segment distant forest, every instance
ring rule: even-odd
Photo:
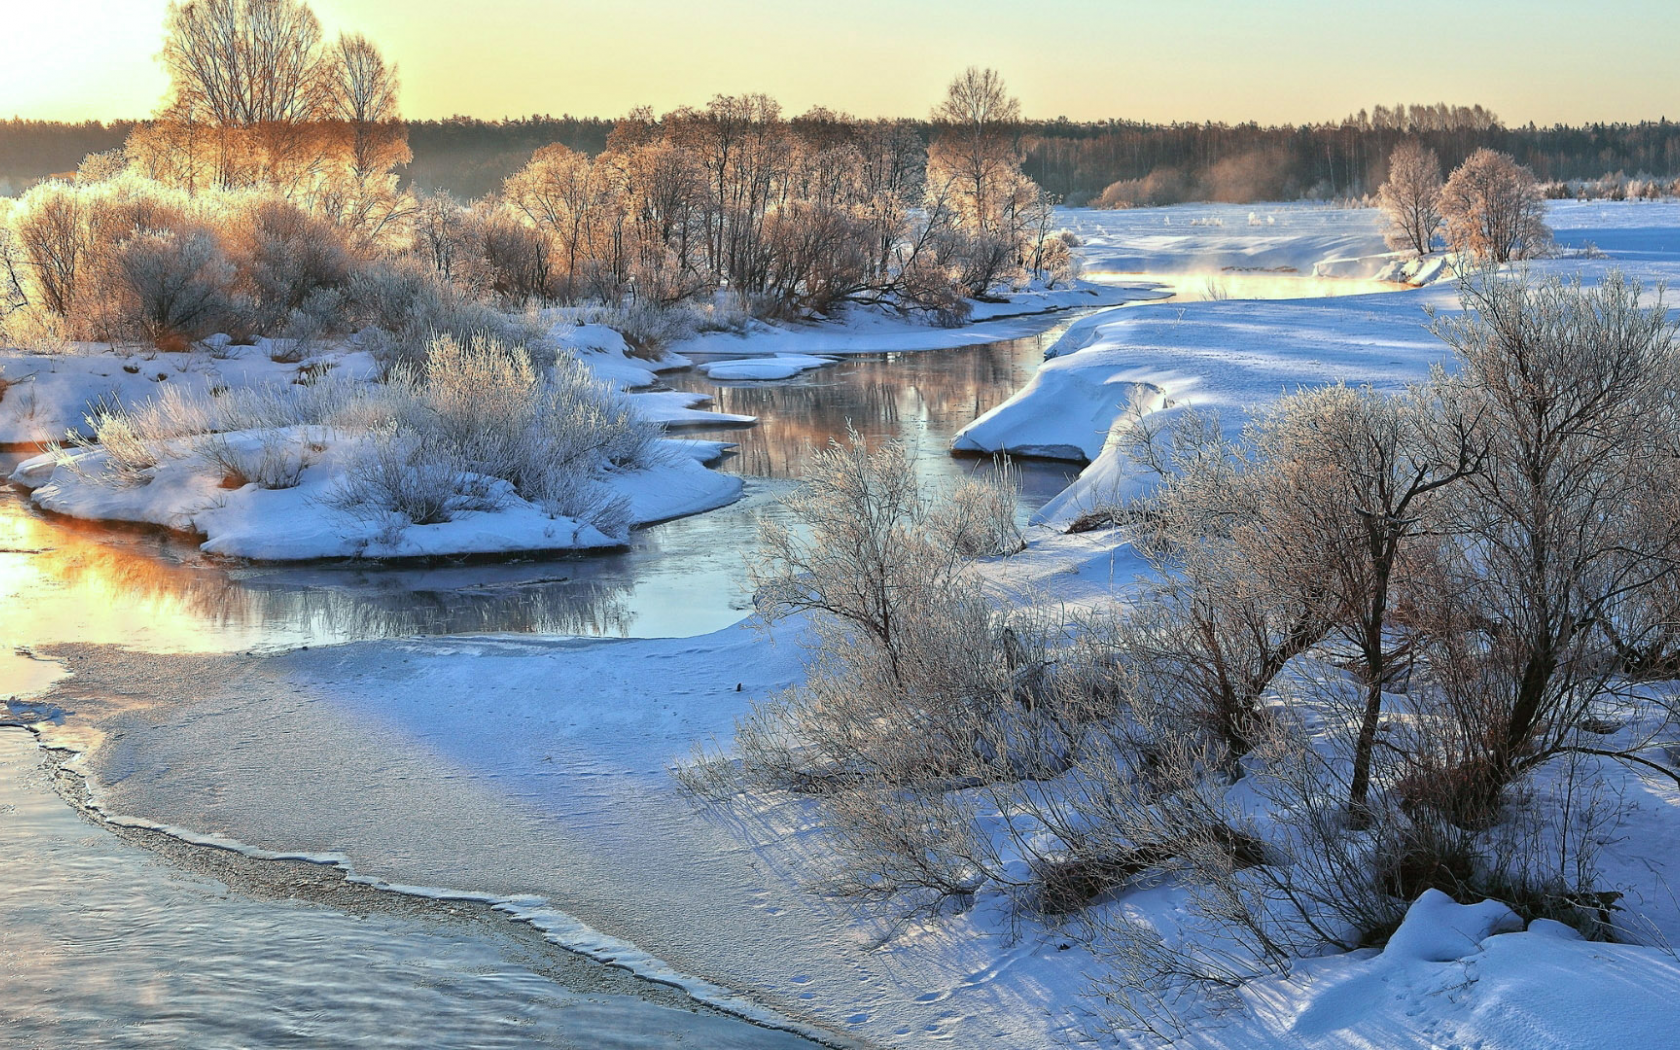
[[[1642,123],[1505,127],[1481,107],[1379,106],[1336,123],[1267,127],[1255,124],[1026,121],[1017,128],[1025,175],[1069,203],[1160,204],[1188,200],[1232,201],[1359,198],[1374,192],[1385,178],[1387,159],[1397,141],[1414,137],[1436,152],[1449,171],[1481,145],[1508,153],[1545,183],[1581,182],[1616,173],[1670,180],[1680,173],[1680,124],[1666,120]],[[525,165],[535,149],[557,142],[592,155],[602,150],[615,122],[609,118],[536,116],[496,121],[460,117],[406,123],[414,161],[398,170],[405,183],[472,199],[498,189],[505,178]],[[121,147],[134,121],[63,123],[15,119],[0,122],[0,194],[16,194],[44,177],[73,171],[85,155]],[[926,138],[931,128],[911,122]]]

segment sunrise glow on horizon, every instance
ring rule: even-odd
[[[659,112],[705,102],[712,94],[769,93],[793,114],[818,104],[864,116],[922,116],[953,71],[969,65],[993,65],[1006,75],[1030,117],[1297,123],[1329,121],[1377,103],[1446,101],[1487,106],[1509,125],[1652,120],[1680,115],[1680,76],[1670,50],[1680,31],[1680,7],[1655,0],[1632,0],[1584,12],[1579,4],[1499,0],[1474,6],[1431,0],[1404,10],[1308,0],[1244,5],[1195,1],[1166,5],[1094,0],[1055,0],[1035,8],[989,0],[929,0],[911,7],[886,0],[865,0],[847,5],[719,0],[703,5],[651,0],[604,4],[516,0],[476,5],[464,16],[454,0],[322,0],[314,5],[328,32],[360,31],[375,39],[402,71],[402,112],[417,120],[461,114],[489,119],[537,113],[615,116],[644,103]],[[50,5],[9,0],[0,27],[9,60],[0,74],[0,115],[53,120],[135,118],[154,112],[167,81],[157,62],[168,0],[60,0]]]

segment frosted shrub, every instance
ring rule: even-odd
[[[317,292],[344,287],[357,261],[348,246],[345,232],[326,219],[310,214],[291,202],[278,197],[259,196],[243,210],[227,215],[228,235],[241,270],[242,283],[252,305],[254,326],[260,332],[278,332],[286,326],[293,312],[303,307]]]
[[[771,618],[807,612],[820,643],[805,689],[787,695],[743,726],[739,742],[750,776],[757,769],[782,786],[869,781],[904,783],[976,770],[1000,759],[996,753],[976,746],[976,733],[989,719],[1011,717],[1018,661],[1001,618],[969,570],[945,526],[954,517],[921,491],[902,448],[893,444],[872,452],[856,441],[818,453],[807,485],[784,501],[801,528],[764,521],[760,529],[765,557],[751,570],[760,609]],[[781,738],[799,740],[801,749],[789,750],[774,742]],[[803,770],[788,769],[777,752],[794,757]]]
[[[470,474],[457,453],[425,435],[406,432],[394,424],[369,433],[339,485],[327,498],[328,504],[358,518],[397,526],[435,524],[449,521],[462,511],[493,508],[496,499],[484,476]]]
[[[658,430],[637,416],[614,390],[598,382],[576,359],[562,356],[548,372],[539,372],[523,349],[485,338],[459,341],[445,335],[432,341],[423,371],[401,368],[389,383],[389,423],[378,427],[335,500],[340,506],[378,513],[388,511],[417,522],[447,519],[454,511],[493,505],[496,492],[511,491],[554,514],[589,522],[608,534],[622,534],[626,525],[625,507],[605,496],[597,476],[604,469],[638,469],[652,462]],[[415,494],[404,493],[403,470],[416,471]]]
[[[422,368],[433,336],[449,336],[460,342],[484,335],[510,345],[540,348],[543,331],[523,317],[512,317],[466,296],[460,289],[443,281],[425,267],[411,261],[383,261],[356,271],[346,285],[350,316],[366,327],[362,343],[387,371],[400,365]]]
[[[232,489],[254,484],[263,489],[287,489],[297,486],[308,463],[303,445],[292,433],[282,430],[266,430],[257,435],[254,448],[249,441],[236,442],[223,435],[212,435],[197,443],[199,454],[221,472],[221,487]]]
[[[211,234],[204,229],[185,231],[148,231],[135,234],[116,249],[104,291],[113,301],[105,328],[110,335],[149,342],[164,350],[180,350],[224,324],[233,306],[229,294],[235,270]]]
[[[595,310],[591,317],[592,322],[607,325],[619,331],[631,348],[633,356],[654,360],[658,359],[667,345],[693,335],[702,328],[704,315],[694,308],[684,305],[665,306],[647,301],[638,301]]]
[[[1016,520],[1019,487],[1014,468],[1008,457],[999,457],[990,473],[967,478],[953,489],[936,513],[935,528],[959,553],[967,557],[986,557],[1012,554],[1024,549],[1025,543]]]

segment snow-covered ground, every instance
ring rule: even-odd
[[[1064,211],[1064,223],[1084,241],[1081,250],[1087,280],[1112,280],[1121,275],[1246,272],[1363,278],[1377,277],[1394,259],[1383,242],[1381,213],[1374,209],[1350,209],[1298,202],[1247,205],[1195,204],[1119,210],[1072,209]]]
[[[1453,282],[1439,279],[1415,290],[1293,299],[1210,299],[1142,305],[1083,317],[1050,351],[1051,358],[1026,388],[964,429],[953,443],[956,450],[1013,453],[1091,462],[1078,481],[1041,510],[1036,520],[1057,524],[1124,495],[1135,474],[1111,431],[1145,414],[1189,407],[1218,412],[1227,434],[1234,437],[1254,411],[1296,387],[1341,381],[1391,391],[1423,379],[1446,355],[1444,344],[1430,332],[1427,310],[1452,311],[1459,306]],[[1086,239],[1093,273],[1106,265],[1177,276],[1194,292],[1198,279],[1227,280],[1226,267],[1369,275],[1393,264],[1381,243],[1379,212],[1298,204],[1262,207],[1208,205],[1079,214],[1072,224]],[[1560,248],[1573,251],[1594,243],[1608,257],[1548,259],[1527,264],[1537,273],[1580,273],[1588,282],[1617,266],[1651,285],[1680,276],[1680,204],[1563,202],[1551,208]],[[1211,254],[1198,262],[1193,246],[1199,236],[1211,243]],[[1274,221],[1247,222],[1249,212]]]
[[[270,655],[155,656],[96,646],[61,650],[75,673],[33,710],[52,738],[83,748],[109,811],[273,851],[333,855],[367,879],[488,894],[551,920],[554,937],[743,994],[784,1017],[890,1047],[1040,1047],[1093,1030],[1088,978],[1105,964],[1061,930],[1014,918],[1002,893],[982,894],[967,912],[890,931],[809,889],[825,853],[810,804],[785,798],[696,815],[665,773],[697,740],[723,739],[752,704],[800,681],[803,652],[796,623],[767,638],[738,627],[697,638],[603,641],[490,638],[364,643]],[[1661,946],[1588,944],[1545,922],[1522,925],[1498,906],[1461,906],[1426,894],[1385,949],[1299,961],[1290,973],[1245,986],[1238,1011],[1187,1007],[1185,1045],[1210,1048],[1445,1047],[1522,1050],[1585,1046],[1645,1050],[1671,1045],[1680,966]],[[1329,299],[1163,303],[1097,313],[1075,324],[1035,383],[968,431],[975,447],[1027,448],[1095,459],[1074,492],[1047,513],[1059,518],[1106,495],[1127,473],[1105,442],[1124,405],[1160,410],[1172,403],[1218,408],[1228,427],[1296,385],[1345,379],[1391,389],[1421,377],[1445,350],[1427,331],[1424,307],[1456,308],[1450,285]],[[1224,273],[1225,265],[1371,277],[1385,267],[1375,212],[1284,204],[1066,213],[1086,243],[1090,273]],[[1680,912],[1667,888],[1680,883],[1680,795],[1668,781],[1625,773],[1614,787],[1631,803],[1622,837],[1605,850],[1609,879],[1629,886],[1669,940],[1680,940]],[[1595,243],[1610,258],[1548,260],[1538,268],[1596,276],[1615,264],[1648,281],[1680,275],[1680,206],[1603,203],[1554,207],[1560,244]],[[1098,603],[1133,580],[1138,563],[1105,535],[1055,536],[1041,530],[1026,553],[989,569],[1002,584],[1054,600]],[[791,330],[705,338],[683,351],[830,354],[889,348],[862,333]],[[1157,884],[1125,893],[1113,905],[1170,927],[1184,914],[1184,890]]]
[[[880,310],[856,306],[846,307],[833,319],[807,324],[770,324],[755,322],[743,332],[709,332],[678,342],[672,350],[684,354],[753,355],[837,355],[945,349],[975,345],[1029,334],[1043,329],[1041,314],[1114,305],[1159,294],[1136,282],[1080,281],[1050,291],[1036,286],[1006,296],[997,302],[970,301],[972,312],[968,323],[945,329]]]
[[[274,361],[275,352],[291,358],[290,347],[262,339],[251,345],[230,345],[215,339],[214,350],[203,347],[180,353],[122,351],[101,343],[74,344],[70,352],[38,353],[0,350],[0,448],[33,446],[88,432],[85,418],[99,402],[137,404],[155,396],[166,385],[201,394],[214,390],[309,381],[329,373],[365,380],[378,371],[370,355],[351,347],[323,347],[294,361]]]
[[[255,461],[276,440],[304,463],[295,485],[268,489],[254,482],[227,489],[216,466],[189,449],[161,460],[144,485],[112,483],[105,472],[106,453],[96,447],[65,461],[50,453],[23,462],[13,474],[13,482],[33,489],[32,500],[43,510],[85,520],[146,524],[203,535],[205,553],[263,561],[293,561],[332,558],[401,558],[502,554],[612,547],[625,542],[581,520],[551,514],[518,496],[507,482],[485,478],[495,502],[494,508],[458,511],[448,521],[392,527],[387,521],[356,516],[332,507],[333,496],[361,439],[346,439],[323,427],[295,427],[280,431],[245,431],[226,436],[226,444]],[[718,449],[708,443],[662,442],[657,461],[641,469],[614,471],[604,476],[605,489],[628,501],[630,525],[642,525],[714,509],[737,499],[743,489],[742,479],[710,471],[701,462],[717,459]]]
[[[283,462],[295,466],[283,484],[229,481],[226,470],[193,438],[158,442],[155,466],[141,480],[120,478],[110,468],[110,454],[98,445],[65,453],[46,453],[21,463],[11,476],[42,510],[84,520],[152,525],[202,535],[205,553],[263,561],[499,555],[622,546],[624,536],[606,534],[589,521],[552,513],[519,496],[507,481],[483,477],[484,507],[455,511],[446,522],[394,524],[388,517],[350,514],[332,504],[369,437],[325,426],[301,425],[238,431],[223,435],[219,449],[244,463]],[[237,387],[258,388],[307,374],[313,380],[341,370],[356,382],[373,382],[375,364],[367,354],[345,347],[290,366],[273,362],[266,342],[244,349],[214,341],[214,348],[167,356],[133,357],[102,346],[71,357],[38,355],[30,380],[9,388],[0,410],[12,402],[13,437],[38,442],[49,420],[61,424],[74,412],[85,416],[98,404],[139,404],[157,395],[156,383],[171,382],[189,396]],[[716,509],[740,497],[743,481],[706,468],[722,454],[717,444],[667,440],[640,468],[604,471],[599,478],[604,499],[622,499],[632,527]],[[652,385],[659,370],[688,366],[688,360],[670,355],[654,361],[637,360],[617,331],[594,325],[556,328],[552,336],[563,352],[575,353],[599,379],[624,391]],[[704,396],[665,391],[625,394],[642,418],[667,426],[752,424],[753,418],[706,411]],[[57,437],[79,428],[59,425]]]

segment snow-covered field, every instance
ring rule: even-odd
[[[796,622],[767,638],[738,626],[698,638],[615,641],[491,638],[365,643],[271,655],[165,656],[86,646],[61,651],[74,673],[33,710],[51,738],[91,749],[84,761],[111,812],[267,850],[333,856],[370,880],[488,894],[547,922],[553,936],[671,977],[686,974],[705,995],[726,988],[783,1017],[883,1047],[1036,1047],[1089,1037],[1102,1046],[1134,1037],[1096,1035],[1089,979],[1104,964],[1061,930],[1014,917],[1003,893],[982,894],[966,912],[890,930],[809,888],[825,856],[809,804],[783,799],[696,814],[666,774],[697,740],[724,739],[751,704],[800,681],[804,652]],[[1459,906],[1435,894],[1419,898],[1386,948],[1303,960],[1290,973],[1246,985],[1235,1004],[1186,1003],[1184,1045],[1211,1048],[1445,1047],[1520,1050],[1585,1046],[1641,1050],[1672,1045],[1680,966],[1655,934],[1680,941],[1680,795],[1669,782],[1627,773],[1615,785],[1629,805],[1621,837],[1607,849],[1606,870],[1655,920],[1652,945],[1586,943],[1541,920],[1526,928],[1501,905]],[[1228,428],[1296,385],[1344,380],[1393,389],[1423,377],[1446,353],[1427,329],[1426,307],[1457,308],[1450,283],[1414,291],[1268,302],[1227,299],[1118,308],[1081,319],[1028,389],[972,426],[961,443],[1094,460],[1078,484],[1044,514],[1060,520],[1111,492],[1128,474],[1107,438],[1125,408],[1217,407]],[[1069,213],[1092,275],[1225,273],[1225,266],[1370,279],[1386,268],[1375,212],[1280,204]],[[1547,260],[1536,269],[1596,277],[1615,265],[1650,283],[1680,275],[1680,205],[1605,202],[1552,209],[1561,245],[1595,244],[1608,258]],[[1138,564],[1103,535],[1061,536],[1039,529],[1028,552],[990,570],[1002,583],[1052,599],[1097,603],[1131,583]],[[683,351],[827,355],[913,344],[912,334],[854,329],[835,333],[789,329],[695,340]],[[1170,927],[1185,914],[1182,888],[1151,884],[1107,904]]]

